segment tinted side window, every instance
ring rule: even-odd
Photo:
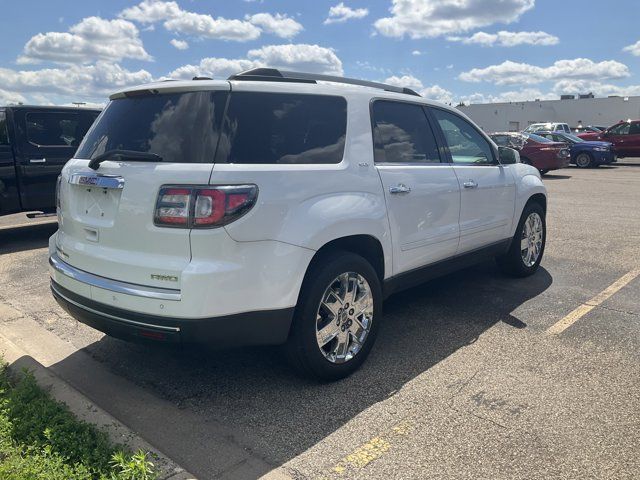
[[[6,116],[6,112],[4,111],[0,111],[0,145],[8,145],[9,143],[7,125]]]
[[[336,164],[342,161],[345,145],[347,116],[345,98],[334,96],[253,92],[235,92],[231,94],[223,131],[215,161],[222,162],[244,164]]]
[[[630,129],[630,125],[629,123],[625,123],[614,127],[609,130],[609,134],[610,133],[614,135],[625,135],[629,134]]]
[[[26,114],[26,124],[27,140],[31,143],[40,146],[56,146],[77,147],[86,132],[82,128],[79,115],[75,113],[59,112],[30,112]]]
[[[630,127],[630,129],[629,134],[634,135],[640,134],[640,123],[632,123]]]
[[[442,130],[446,140],[454,163],[459,163],[483,165],[488,165],[495,164],[492,148],[485,138],[468,122],[462,118],[456,115],[440,109],[433,108],[431,110],[436,118]]]
[[[440,163],[440,157],[435,138],[422,106],[414,104],[388,101],[375,101],[372,108],[373,119],[374,153],[376,163]]]

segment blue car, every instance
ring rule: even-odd
[[[535,134],[556,142],[564,142],[570,147],[571,163],[580,168],[585,168],[596,167],[603,164],[610,164],[616,162],[617,158],[613,149],[612,143],[600,141],[586,141],[572,134],[561,132],[556,132],[542,131]]]

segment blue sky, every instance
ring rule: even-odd
[[[223,78],[236,71],[260,65],[350,76],[393,83],[414,88],[429,97],[448,102],[477,102],[556,98],[563,93],[594,93],[598,95],[640,95],[640,32],[636,27],[640,6],[639,0],[616,0],[614,9],[601,0],[564,1],[536,0],[357,0],[331,1],[257,0],[251,1],[157,0],[3,1],[2,48],[0,52],[0,103],[23,102],[62,104],[77,101],[102,104],[110,92],[122,87],[167,77],[189,78],[197,74]]]

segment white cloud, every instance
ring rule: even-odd
[[[329,13],[327,18],[325,19],[324,24],[341,23],[345,22],[351,19],[358,19],[363,18],[369,14],[369,10],[366,8],[360,8],[354,9],[347,6],[342,2],[334,6],[330,7]]]
[[[179,50],[185,50],[189,48],[189,45],[187,41],[177,39],[171,39],[170,44]]]
[[[24,46],[23,55],[18,58],[18,63],[36,63],[40,61],[50,61],[60,63],[86,63],[97,60],[117,61],[127,58],[142,60],[152,60],[151,56],[146,52],[139,36],[139,31],[133,23],[122,19],[108,20],[96,16],[85,18],[77,24],[72,26],[68,32],[56,32],[40,33],[32,37]]]
[[[120,17],[130,20],[145,24],[154,23],[165,20],[178,17],[183,12],[175,1],[144,0],[137,5],[127,8],[120,13]]]
[[[298,34],[304,29],[302,25],[292,18],[282,14],[275,14],[275,16],[269,13],[259,13],[252,15],[248,15],[244,18],[254,25],[258,26],[264,31],[280,37],[289,39],[292,38]]]
[[[477,32],[469,37],[448,37],[448,40],[461,42],[465,44],[477,44],[483,46],[496,46],[511,47],[524,44],[530,45],[543,46],[555,45],[559,43],[559,38],[555,36],[542,31],[532,32],[523,31],[519,32],[500,31],[495,34],[483,32]]]
[[[287,70],[296,70],[313,73],[319,73],[331,75],[343,75],[343,70],[342,63],[335,53],[333,49],[309,44],[286,44],[284,45],[274,45],[264,46],[258,49],[253,49],[248,52],[248,57],[263,64]]]
[[[99,61],[94,65],[71,65],[65,68],[49,68],[29,71],[0,68],[0,84],[11,91],[21,92],[22,95],[32,98],[39,98],[41,103],[46,98],[55,98],[67,102],[79,100],[100,102],[105,100],[107,96],[115,90],[128,86],[150,82],[152,78],[151,74],[144,70],[130,71],[117,64]]]
[[[424,53],[419,50],[414,50],[410,53],[415,56],[419,56],[423,54]]]
[[[178,79],[189,79],[195,76],[207,76],[218,79],[226,78],[238,72],[254,68],[268,66],[285,70],[293,70],[334,75],[343,75],[342,62],[331,49],[316,45],[298,44],[290,44],[288,45],[272,45],[248,51],[247,58],[230,59],[226,58],[204,58],[196,65],[191,64],[180,67],[171,72],[167,77]]]
[[[239,41],[247,41],[256,39],[260,36],[261,30],[257,27],[249,22],[235,19],[226,19],[222,17],[214,18],[211,15],[182,11],[179,16],[165,21],[164,26],[167,30],[197,37]]]
[[[473,29],[500,23],[510,23],[518,20],[523,13],[533,8],[536,0],[392,0],[391,16],[379,19],[374,24],[377,31],[384,36],[400,38],[406,36],[415,39],[433,37],[448,34],[462,33]]]
[[[429,99],[438,101],[444,103],[453,103],[453,93],[443,88],[436,84],[432,86],[422,89],[419,93],[424,97]]]
[[[198,65],[185,65],[178,68],[168,74],[167,78],[180,79],[190,79],[196,76],[205,76],[216,79],[226,79],[231,75],[239,72],[264,65],[258,62],[246,59],[209,58],[203,58]]]
[[[631,45],[629,45],[623,48],[623,52],[624,51],[628,52],[635,56],[640,56],[640,40],[635,43]]]
[[[433,85],[425,88],[421,80],[411,75],[404,75],[402,76],[392,76],[387,78],[382,82],[392,85],[409,88],[418,92],[422,96],[429,99],[439,101],[443,103],[451,103],[453,100],[453,94],[449,91],[437,85]]]
[[[292,38],[303,30],[303,26],[291,17],[281,14],[260,13],[246,16],[244,20],[223,18],[184,10],[174,1],[152,0],[144,0],[140,3],[120,12],[120,17],[145,24],[151,24],[162,21],[164,26],[169,31],[196,37],[236,41],[248,41],[257,39],[263,31],[284,38]]]
[[[26,98],[19,93],[2,89],[0,89],[0,104],[5,105],[21,103],[26,103]]]
[[[640,95],[640,85],[619,86],[598,81],[584,80],[562,80],[554,84],[553,91],[556,95],[567,94],[575,94],[592,93],[597,96],[605,96],[614,95],[623,96]]]
[[[560,60],[548,67],[541,67],[524,63],[506,61],[497,65],[492,65],[485,68],[476,68],[460,74],[458,79],[469,82],[490,82],[498,85],[521,84],[529,85],[551,80],[574,79],[618,79],[630,76],[628,66],[613,60],[598,62],[583,58],[578,58],[571,60]]]
[[[424,88],[422,81],[415,77],[411,75],[395,76],[396,75],[386,78],[383,83],[400,87],[404,87],[409,88],[415,90],[420,90]]]
[[[503,92],[494,95],[490,94],[476,93],[462,97],[460,100],[466,104],[475,103],[497,103],[520,102],[525,101],[558,99],[558,97],[552,93],[544,93],[538,89],[528,88],[523,89]]]

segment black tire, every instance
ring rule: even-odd
[[[592,158],[590,154],[586,153],[581,153],[577,155],[576,159],[576,163],[575,163],[578,168],[590,168],[594,166],[593,158]]]
[[[303,283],[290,334],[285,347],[285,353],[291,366],[304,376],[326,381],[338,380],[351,374],[361,366],[370,352],[375,340],[382,316],[382,290],[380,280],[376,272],[369,262],[360,256],[349,252],[338,251],[324,255],[313,263],[306,275]],[[354,271],[367,281],[373,298],[373,315],[370,329],[361,348],[351,359],[341,363],[334,363],[325,357],[316,339],[316,319],[320,303],[327,289],[340,274]]]
[[[533,202],[529,202],[524,209],[517,227],[509,249],[505,254],[496,258],[497,264],[507,274],[518,277],[525,277],[534,274],[538,269],[543,256],[546,242],[546,222],[544,209],[539,203]],[[527,265],[522,257],[521,244],[526,221],[532,213],[537,213],[541,219],[542,225],[542,242],[539,254],[535,262],[531,265]]]
[[[541,175],[546,175],[549,171],[549,169],[540,169],[539,171]]]

